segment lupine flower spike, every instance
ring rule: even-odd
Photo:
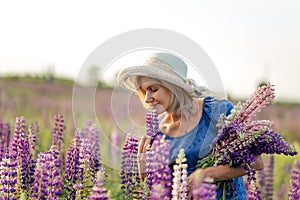
[[[140,189],[141,185],[139,176],[137,159],[138,147],[138,141],[134,136],[128,135],[128,136],[123,146],[122,159],[122,164],[121,175],[122,183],[121,181],[122,186],[122,190],[124,194],[124,198],[127,199],[133,198],[140,193]]]
[[[54,116],[54,126],[52,130],[52,146],[57,149],[59,153],[58,157],[60,162],[61,172],[63,172],[65,161],[65,151],[64,144],[63,133],[65,129],[64,119],[63,115],[59,114]]]
[[[75,134],[73,139],[70,144],[68,151],[67,150],[66,161],[65,180],[65,187],[67,194],[67,199],[74,199],[76,194],[76,192],[73,186],[76,184],[79,179],[83,179],[82,175],[79,168],[80,164],[79,157],[79,149],[81,145],[78,131],[75,131]]]
[[[60,174],[60,163],[59,156],[58,158],[59,153],[55,146],[51,146],[50,150],[49,150],[44,153],[39,153],[35,171],[34,176],[35,176],[34,185],[32,189],[33,191],[32,197],[36,199],[55,199],[53,200],[59,199],[59,196],[62,192],[62,180]]]
[[[295,160],[294,163],[293,170],[292,168],[291,185],[291,190],[289,191],[288,198],[290,200],[299,200],[300,198],[300,164],[298,160]]]
[[[152,187],[151,189],[150,200],[170,199],[171,195],[171,185],[172,183],[171,170],[169,166],[170,146],[171,145],[170,141],[165,139],[165,136],[163,136],[157,135],[157,136],[153,143],[151,150],[153,152],[151,165],[149,166],[151,171],[153,172]]]
[[[30,148],[33,158],[35,158],[36,160],[37,154],[37,149],[35,147],[37,140],[37,133],[38,127],[34,127],[33,123],[29,124],[28,129],[28,135]]]
[[[256,182],[253,180],[252,180],[249,185],[248,191],[247,194],[247,200],[262,200],[261,196],[260,191],[257,186]]]
[[[10,127],[9,123],[4,122],[0,117],[0,160],[2,160],[2,158],[3,158],[5,154],[7,149],[9,148],[10,140]]]
[[[267,200],[272,200],[273,198],[273,190],[274,172],[274,154],[273,156],[272,154],[268,156],[268,161],[267,159],[266,165],[264,170],[265,174],[264,179],[265,179],[264,184],[265,185],[264,190],[264,199]]]
[[[86,152],[88,152],[88,157],[90,169],[90,174],[93,182],[97,181],[96,180],[96,175],[101,166],[100,161],[100,154],[99,137],[100,131],[96,124],[92,123],[92,121],[88,121],[85,128],[80,131],[81,141],[82,145],[84,145],[86,149]]]
[[[7,199],[14,200],[18,199],[16,197],[17,179],[18,181],[17,171],[18,165],[17,160],[17,156],[16,152],[12,151],[10,153],[8,149],[7,149],[5,154],[0,164],[0,178],[1,176],[0,183],[0,192],[1,196],[0,199],[2,200]]]
[[[177,160],[176,158],[176,163],[173,167],[172,194],[172,200],[184,200],[188,198],[188,177],[186,160],[184,152],[184,149],[180,149],[178,156]]]
[[[257,174],[258,182],[257,181],[260,190],[261,192],[261,197],[266,200],[272,200],[273,198],[273,186],[274,168],[274,155],[272,154],[267,157],[267,161],[266,161],[264,170],[259,170]]]
[[[18,169],[17,167],[18,175],[18,180],[16,190],[16,194],[18,198],[22,193],[26,193],[27,196],[29,196],[31,192],[31,188],[34,180],[33,175],[34,174],[35,162],[33,159],[30,146],[28,132],[25,131],[26,126],[24,117],[17,117],[16,119],[14,132],[13,139],[10,151],[13,153],[14,151],[17,156]]]
[[[195,181],[191,187],[191,191],[192,199],[201,200],[216,200],[216,185],[213,179],[208,177],[203,177],[201,171],[202,170],[199,170],[195,172]]]
[[[67,152],[66,161],[65,182],[66,195],[68,199],[85,198],[89,195],[92,185],[97,181],[96,177],[96,173],[101,169],[100,158],[99,135],[99,131],[97,127],[90,120],[84,129],[75,131],[74,139],[72,140]]]
[[[89,197],[87,198],[90,200],[107,200],[109,199],[107,195],[107,190],[108,189],[104,188],[106,181],[107,174],[106,173],[104,169],[102,167],[102,170],[99,170],[97,173],[97,179],[91,191],[91,193]]]
[[[154,110],[152,106],[151,105],[147,112],[146,121],[146,135],[142,137],[141,142],[145,139],[150,138],[151,138],[151,141],[149,145],[145,154],[145,167],[146,177],[144,187],[145,185],[145,196],[148,197],[150,196],[150,192],[152,187],[153,177],[152,163],[153,161],[154,151],[151,150],[154,140],[160,140],[156,137],[159,131],[159,124],[158,115],[155,109]]]
[[[159,131],[159,126],[158,115],[155,109],[152,108],[154,107],[150,107],[148,110],[146,117],[146,134],[151,137],[155,137]]]

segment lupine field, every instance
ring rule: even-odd
[[[107,106],[111,93],[109,88],[96,90],[96,108],[101,126],[100,129],[95,121],[87,121],[80,127],[75,127],[72,117],[72,83],[56,82],[47,83],[41,80],[28,80],[7,78],[0,80],[0,169],[1,173],[0,186],[0,199],[188,199],[188,191],[184,150],[180,151],[172,173],[167,164],[168,158],[168,142],[164,138],[157,137],[153,144],[152,150],[147,158],[156,165],[146,166],[146,170],[151,168],[145,181],[140,180],[137,169],[137,146],[141,135],[146,134],[152,137],[153,126],[148,123],[156,122],[155,115],[147,113],[148,118],[146,123],[146,113],[136,99],[132,100],[131,112],[133,117],[140,111],[140,115],[131,120],[148,127],[142,133],[131,130],[131,134],[114,125],[109,107]],[[286,104],[274,103],[265,107],[258,115],[257,119],[269,119],[274,122],[273,131],[280,133],[288,144],[296,149],[291,149],[279,142],[278,146],[283,145],[279,152],[264,154],[265,169],[254,174],[250,170],[245,178],[245,182],[248,192],[248,199],[299,199],[300,159],[299,155],[294,155],[295,150],[299,152],[300,129],[299,120],[300,106],[296,104]],[[190,195],[195,199],[215,199],[215,189],[217,185],[209,179],[202,179],[199,173],[199,182],[194,185]],[[269,130],[268,134],[278,136]],[[264,121],[259,126],[266,125]],[[280,153],[291,155],[277,155]],[[261,144],[265,144],[261,138]]]

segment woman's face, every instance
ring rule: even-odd
[[[147,77],[140,77],[138,81],[140,91],[143,97],[142,99],[144,103],[149,105],[150,106],[152,105],[155,110],[156,110],[158,114],[160,114],[164,112],[168,109],[170,102],[171,97],[170,92],[165,86],[163,86],[159,80]]]

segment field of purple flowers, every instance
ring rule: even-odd
[[[140,199],[150,192],[141,182],[137,174],[136,163],[132,162],[135,158],[129,159],[137,149],[137,138],[121,132],[113,123],[111,111],[109,105],[111,94],[111,89],[98,89],[96,93],[97,104],[95,108],[102,126],[102,131],[93,123],[89,122],[79,129],[75,127],[72,117],[72,83],[55,82],[47,83],[41,80],[26,80],[18,79],[0,79],[0,103],[1,163],[1,180],[0,199],[109,199],[131,199],[136,198]],[[288,193],[299,192],[299,167],[299,163],[294,161],[300,157],[276,156],[265,156],[266,164],[265,170],[257,174],[258,185],[264,199],[288,199]],[[282,134],[287,141],[295,146],[299,151],[300,129],[300,104],[275,103],[266,107],[257,118],[274,120],[274,130]],[[175,199],[184,199],[185,179],[176,179],[169,188]],[[135,116],[138,113],[145,113],[137,99],[133,99],[130,111],[138,122],[142,124],[145,120],[145,116]],[[184,152],[180,153],[178,161],[179,176],[184,177]],[[199,188],[205,191],[211,191],[212,196],[214,184],[208,184],[206,179]],[[165,148],[167,144],[162,141],[156,145],[158,149]],[[154,187],[154,191],[161,191],[162,185],[157,183]],[[158,192],[157,196],[153,195],[150,199],[161,199]],[[109,143],[105,142],[101,143],[104,137],[109,138]],[[174,191],[183,191],[181,196]],[[210,199],[206,197],[197,197],[197,199]],[[122,166],[122,168],[110,166]]]

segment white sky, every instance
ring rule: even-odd
[[[77,1],[43,1],[39,0],[15,1],[0,1],[0,75],[10,73],[42,73],[46,71],[48,66],[55,66],[55,72],[57,76],[68,76],[75,79],[82,65],[91,52],[105,41],[118,34],[140,28],[157,28],[168,29],[183,34],[196,42],[204,49],[214,62],[221,76],[226,90],[235,96],[247,96],[252,93],[258,81],[267,77],[275,86],[277,93],[278,99],[298,100],[300,103],[300,93],[298,87],[300,68],[300,1],[296,0],[253,0],[249,1],[235,0],[218,1],[180,0],[157,0],[145,1],[141,0]]]

